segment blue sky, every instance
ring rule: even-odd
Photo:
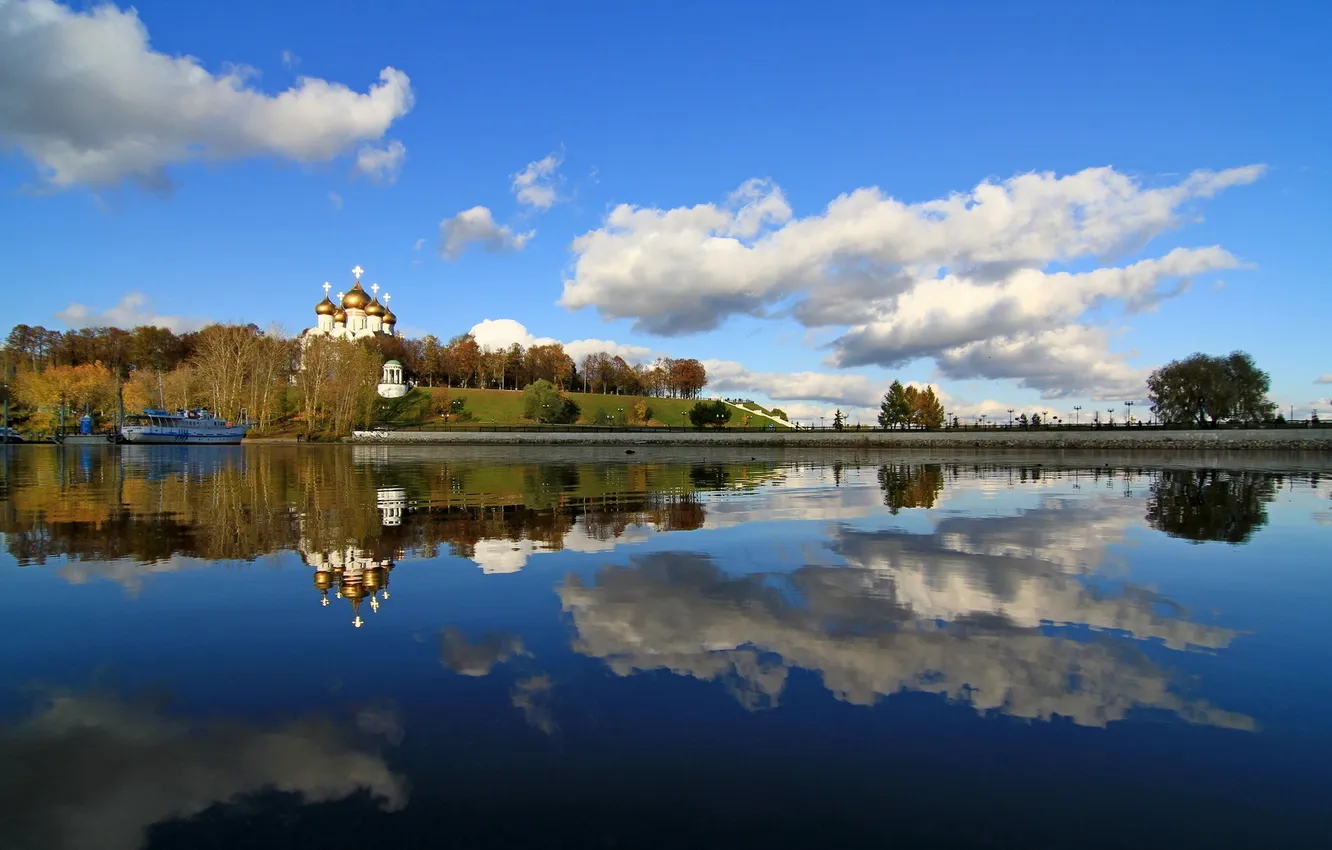
[[[375,5],[147,0],[86,16],[97,4],[0,0],[0,88],[18,96],[0,99],[0,238],[14,291],[5,321],[57,326],[156,318],[183,327],[209,318],[308,327],[324,281],[346,289],[354,264],[386,289],[406,331],[448,337],[488,320],[514,320],[534,338],[611,341],[627,354],[691,356],[710,362],[719,393],[769,399],[805,416],[868,405],[893,377],[936,384],[960,413],[1101,406],[1140,395],[1144,372],[1176,356],[1245,348],[1273,375],[1274,396],[1284,405],[1332,407],[1332,359],[1320,342],[1330,309],[1326,200],[1332,185],[1328,4],[989,3],[885,4],[380,3]],[[553,165],[523,202],[514,177],[542,160]],[[484,326],[497,343],[525,332],[506,323]]]

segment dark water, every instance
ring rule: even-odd
[[[0,449],[0,571],[5,639],[0,644],[0,848],[723,847],[1328,847],[1332,816],[1332,489],[1332,464],[1313,458],[939,458],[811,453],[755,456],[644,449],[631,458],[620,451],[229,448]]]

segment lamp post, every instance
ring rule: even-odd
[[[1008,426],[1011,430],[1012,426],[1012,420],[1014,409],[1008,409],[1007,411],[1009,416]]]
[[[826,416],[821,415],[819,418],[821,424],[820,425],[821,429],[825,428],[825,424]]]
[[[682,411],[680,415],[681,415],[682,419],[682,429],[686,428],[686,421],[687,413]]]
[[[625,426],[624,408],[622,407],[617,408],[617,412],[619,415],[619,423],[621,426]]]
[[[1079,405],[1080,406],[1074,406],[1075,414],[1075,428],[1079,423],[1080,410],[1083,408]]]
[[[1132,421],[1131,411],[1135,402],[1130,400],[1125,402],[1126,410],[1126,427],[1131,427]]]

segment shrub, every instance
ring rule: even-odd
[[[577,404],[561,394],[553,384],[543,379],[535,382],[524,388],[524,417],[545,424],[568,424],[577,420],[580,410]]]
[[[716,427],[721,427],[730,421],[732,414],[731,408],[725,402],[718,400],[716,401],[698,401],[689,412],[690,422],[696,427],[701,428],[709,426]]]

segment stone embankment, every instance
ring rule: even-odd
[[[1319,451],[1332,452],[1332,428],[1266,430],[1186,430],[1172,431],[1116,429],[1069,431],[1016,430],[972,431],[794,431],[772,432],[684,431],[563,432],[559,431],[357,431],[352,442],[382,444],[617,446],[687,446],[710,447],[940,449],[1046,449],[1235,451],[1246,450]]]

